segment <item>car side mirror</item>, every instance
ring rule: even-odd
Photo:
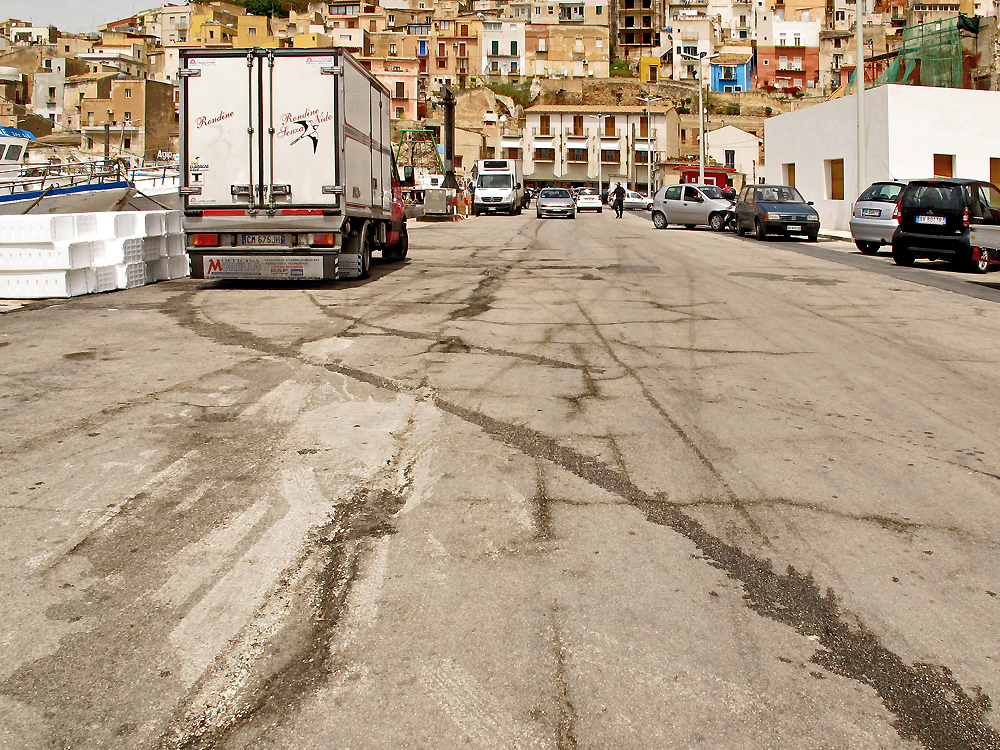
[[[815,204],[814,203],[813,201],[808,201],[807,204],[811,206]]]
[[[415,185],[414,171],[412,166],[404,166],[403,173],[403,178],[401,182],[401,187],[407,187]]]
[[[515,189],[521,189],[522,187],[523,186],[519,183],[518,183],[516,184],[515,185]]]

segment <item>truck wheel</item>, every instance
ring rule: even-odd
[[[372,250],[372,243],[371,239],[372,223],[366,220],[358,233],[350,238],[351,245],[349,252],[357,256],[358,274],[357,278],[366,279],[370,277],[371,270]]]
[[[408,233],[404,224],[400,230],[398,241],[394,246],[383,248],[382,255],[383,260],[390,262],[396,262],[401,261],[406,258],[408,250]]]

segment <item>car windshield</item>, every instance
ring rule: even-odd
[[[716,187],[712,186],[701,187],[701,191],[710,199],[721,199],[724,197],[720,189]]]
[[[479,176],[477,186],[481,188],[497,188],[501,189],[510,188],[512,183],[511,175],[507,174],[485,174]]]
[[[912,184],[904,193],[901,202],[901,207],[906,208],[926,209],[930,208],[959,210],[963,207],[962,192],[962,186],[936,183],[922,183]]]
[[[762,186],[755,189],[754,199],[756,202],[775,203],[804,203],[804,200],[796,188],[788,186]]]
[[[894,183],[875,183],[865,190],[858,200],[860,201],[887,202],[895,203],[904,186]]]
[[[569,191],[565,189],[549,188],[541,190],[540,197],[545,198],[571,198]]]

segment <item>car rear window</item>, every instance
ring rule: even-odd
[[[904,186],[896,183],[877,183],[872,185],[862,193],[858,201],[889,202],[895,203]]]
[[[963,186],[937,183],[913,183],[904,191],[901,203],[901,208],[924,209],[960,210],[966,205],[963,199]]]

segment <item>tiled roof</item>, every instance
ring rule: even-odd
[[[727,53],[725,54],[721,54],[712,60],[712,64],[717,65],[737,65],[747,63],[752,57],[752,53]]]

